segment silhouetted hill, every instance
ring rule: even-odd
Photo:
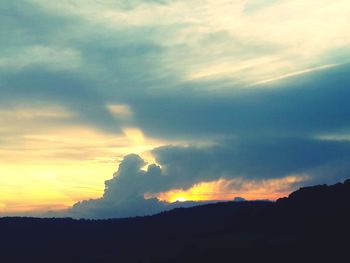
[[[322,185],[303,188],[276,202],[224,202],[183,209],[176,209],[153,216],[124,219],[102,220],[45,219],[31,218],[0,218],[0,262],[60,262],[64,263],[77,262],[239,262],[348,262],[347,255],[350,233],[350,179],[343,184],[341,183],[332,186]]]

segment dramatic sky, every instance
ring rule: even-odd
[[[303,185],[338,182],[350,177],[350,0],[64,0],[58,1],[36,0],[1,0],[0,8],[0,215],[40,213],[65,209],[70,216],[98,218],[147,214],[178,205],[169,203],[176,201],[230,200],[238,196],[248,199],[276,199]]]

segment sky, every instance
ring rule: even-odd
[[[192,205],[202,201],[229,200],[240,197],[250,200],[261,199],[275,200],[304,185],[335,183],[350,177],[350,56],[350,4],[348,0],[91,0],[82,1],[76,0],[49,1],[43,0],[1,0],[0,8],[0,215],[29,215],[47,213],[77,217],[98,218],[120,217],[150,214],[181,205]]]

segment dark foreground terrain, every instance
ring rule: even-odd
[[[280,199],[276,203],[266,202],[231,202],[212,204],[186,209],[177,209],[150,217],[98,221],[63,219],[7,218],[0,219],[0,262],[8,263],[15,262],[60,262],[64,263],[77,262],[239,262],[350,262],[350,179],[343,184],[340,183],[332,186],[325,185],[303,188],[293,193],[287,198]]]

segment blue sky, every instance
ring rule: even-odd
[[[350,35],[348,31],[350,6],[347,0],[332,1],[328,0],[277,0],[271,1],[229,0],[157,0],[89,0],[85,1],[69,0],[57,1],[31,0],[5,1],[0,3],[0,193],[0,214],[66,209],[82,200],[94,198],[94,205],[86,201],[73,212],[95,217],[106,215],[135,215],[147,196],[168,202],[177,198],[195,201],[209,199],[230,199],[238,195],[249,198],[277,198],[304,184],[333,183],[347,178],[350,153],[349,112]],[[116,185],[111,193],[104,181],[109,179]],[[117,169],[130,161],[130,173]],[[150,206],[157,210],[160,201],[150,198]]]

